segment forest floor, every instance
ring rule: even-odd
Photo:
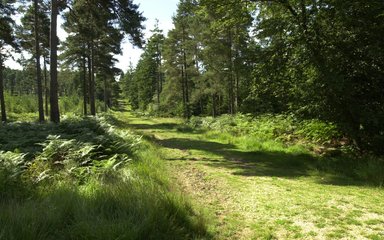
[[[192,199],[195,208],[202,210],[207,220],[209,230],[216,239],[384,239],[384,190],[366,185],[341,176],[322,173],[311,167],[310,156],[301,154],[278,152],[252,152],[246,151],[236,144],[217,138],[207,137],[206,131],[200,130],[182,131],[182,120],[167,118],[149,118],[137,117],[128,112],[116,112],[119,127],[133,129],[158,147],[158,153],[168,167],[171,177],[185,195]]]

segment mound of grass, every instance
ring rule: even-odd
[[[1,146],[0,163],[0,239],[170,239],[208,238],[203,218],[191,208],[189,202],[173,189],[167,177],[167,173],[156,155],[156,150],[149,144],[142,141],[140,137],[129,131],[115,128],[111,123],[113,118],[110,114],[95,118],[81,118],[73,116],[65,117],[60,125],[17,122],[1,126],[0,131]]]
[[[321,121],[316,119],[310,120],[300,120],[290,115],[265,115],[254,117],[250,115],[239,114],[235,115],[224,115],[216,118],[208,117],[193,117],[181,127],[178,128],[181,133],[187,130],[190,132],[196,132],[198,128],[204,130],[204,138],[222,142],[239,146],[242,150],[252,152],[273,152],[297,155],[304,154],[310,156],[317,170],[336,174],[340,174],[378,186],[384,185],[384,163],[382,157],[374,156],[369,154],[363,155],[354,150],[353,146],[347,144],[342,141],[342,134],[334,124]]]

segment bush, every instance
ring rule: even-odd
[[[26,167],[26,163],[24,158],[24,154],[9,152],[5,152],[1,151],[0,154],[0,199],[4,199],[18,197],[18,196],[26,194],[27,188],[23,181],[22,176],[25,171]]]
[[[166,172],[157,156],[158,152],[152,145],[142,143],[141,138],[129,131],[117,129],[109,123],[113,121],[113,116],[106,114],[96,118],[90,117],[85,119],[74,116],[66,116],[60,124],[14,123],[5,125],[0,128],[1,144],[7,145],[11,148],[16,146],[17,142],[25,142],[24,136],[35,132],[34,143],[39,143],[38,148],[21,147],[14,151],[30,151],[31,159],[27,160],[24,153],[0,152],[0,239],[167,239],[187,239],[204,238],[206,234],[203,220],[200,215],[193,211],[189,203],[179,194],[171,191]],[[12,139],[6,138],[11,132],[15,133]]]

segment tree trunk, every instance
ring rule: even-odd
[[[157,68],[157,102],[158,108],[159,110],[160,102],[161,84],[161,55],[159,47],[159,44],[156,44],[157,52],[158,55],[156,60]]]
[[[188,77],[187,70],[188,66],[187,61],[187,56],[185,47],[184,45],[182,51],[183,53],[183,60],[184,74],[184,78],[185,96],[185,103],[186,101],[184,118],[188,119],[190,118],[189,99],[189,90]],[[188,33],[185,32],[185,28],[183,26],[182,31],[183,37],[182,41],[183,45],[185,42],[184,36]]]
[[[229,30],[228,35],[228,40],[229,56],[228,54],[229,62],[229,84],[228,88],[229,96],[229,112],[230,114],[234,114],[235,113],[234,108],[234,87],[233,68],[233,52],[232,47],[233,43],[232,38],[232,34],[231,30]]]
[[[44,81],[45,97],[45,115],[48,116],[49,114],[48,102],[49,98],[49,93],[47,74],[46,58],[44,55],[43,59],[44,63]]]
[[[58,93],[57,70],[57,47],[58,43],[57,30],[57,25],[58,7],[57,0],[52,0],[51,7],[51,24],[50,41],[50,45],[51,49],[50,50],[50,77],[51,75],[50,82],[50,120],[55,123],[59,123],[60,119],[58,99]]]
[[[88,100],[87,95],[87,75],[86,77],[87,73],[86,62],[86,58],[84,55],[83,60],[83,112],[85,117],[87,114],[87,104]]]
[[[104,111],[106,112],[108,108],[108,98],[107,91],[108,85],[107,87],[108,83],[107,85],[107,79],[104,75]]]
[[[7,120],[5,105],[4,91],[3,78],[3,62],[1,54],[0,55],[0,98],[1,116],[1,120],[2,122],[6,122]]]
[[[185,86],[185,82],[184,77],[185,79],[184,72],[184,66],[185,65],[181,66],[181,82],[182,88],[183,104],[183,112],[184,110],[183,114],[185,118],[186,108],[186,101]]]
[[[38,103],[39,121],[40,123],[45,121],[44,112],[43,99],[42,78],[41,74],[40,57],[40,49],[39,34],[38,29],[39,25],[38,18],[38,10],[39,6],[38,4],[38,0],[34,0],[34,17],[35,23],[34,21],[35,39],[35,50],[36,70],[36,77],[37,87]]]
[[[187,59],[185,50],[183,51],[183,55],[184,73],[184,78],[185,96],[186,107],[185,110],[185,118],[188,119],[190,118],[189,100],[189,87],[188,82],[187,65]]]
[[[160,86],[161,78],[160,74],[161,74],[159,69],[159,65],[157,68],[157,82],[156,86],[157,90],[157,103],[159,109],[160,103]]]
[[[212,94],[212,117],[216,117],[216,98],[215,94]]]
[[[93,42],[91,42],[90,45],[90,59],[89,63],[90,79],[90,110],[92,115],[94,116],[96,115],[95,98],[95,88],[94,63],[94,49]]]

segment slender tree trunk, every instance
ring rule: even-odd
[[[3,74],[3,62],[1,54],[0,55],[0,98],[1,116],[1,120],[2,122],[6,122],[7,120],[5,105],[4,91]]]
[[[216,98],[215,94],[212,94],[212,117],[216,117]]]
[[[185,46],[184,46],[182,50],[183,54],[183,58],[184,76],[185,96],[185,103],[186,101],[185,110],[185,118],[189,119],[190,118],[189,99],[189,94],[188,77],[187,70],[188,66],[187,61],[187,56]],[[184,37],[186,34],[185,29],[186,28],[182,27],[182,35],[183,37],[182,42],[184,45],[185,41]]]
[[[235,68],[235,86],[234,103],[234,109],[235,113],[238,112],[239,106],[239,74],[237,70]]]
[[[157,90],[157,101],[158,109],[160,105],[160,101],[161,83],[161,56],[159,46],[159,44],[156,44],[157,55],[158,55],[156,59],[157,71],[157,82],[156,86]]]
[[[189,119],[190,117],[189,100],[189,87],[188,82],[187,65],[187,59],[185,50],[183,51],[183,55],[184,73],[184,77],[185,95],[186,108],[185,111],[185,118]]]
[[[159,70],[159,65],[157,68],[157,82],[156,86],[157,90],[157,104],[159,108],[160,105],[160,83],[161,79],[160,74],[161,74]]]
[[[34,17],[35,23],[34,21],[35,39],[35,50],[36,70],[36,77],[37,87],[38,103],[39,121],[40,123],[45,121],[44,112],[43,92],[42,85],[41,67],[40,64],[40,45],[38,27],[39,29],[38,13],[39,7],[38,0],[34,0]]]
[[[230,29],[228,33],[228,37],[229,43],[228,41],[229,54],[228,56],[230,65],[229,66],[229,85],[228,89],[229,95],[229,112],[230,114],[234,114],[234,90],[233,67],[233,56],[232,47],[233,43],[232,38],[232,33]]]
[[[49,93],[48,82],[47,73],[46,58],[47,57],[43,56],[44,66],[44,86],[45,92],[44,90],[45,94],[45,115],[48,116],[49,114],[48,102],[49,98],[48,95],[49,97]]]
[[[15,83],[16,79],[14,78],[12,78],[11,85],[11,90],[10,88],[11,92],[11,95],[14,96],[15,95],[14,91],[15,93]]]
[[[50,77],[51,75],[50,82],[50,120],[55,123],[59,123],[60,119],[58,99],[58,92],[57,69],[57,47],[58,43],[57,30],[57,25],[58,7],[57,0],[52,0],[51,5],[51,21],[50,44],[50,48],[51,46],[50,53]]]
[[[108,87],[107,84],[107,79],[104,75],[104,111],[106,112],[108,108],[108,102],[107,87]]]
[[[88,100],[87,93],[87,73],[86,62],[86,58],[84,55],[83,60],[83,112],[85,117],[87,114],[87,104]]]
[[[89,68],[90,74],[90,110],[92,115],[94,116],[96,115],[95,98],[95,84],[94,65],[94,49],[93,42],[91,42],[90,45],[91,54],[89,63],[90,69]]]
[[[234,89],[234,112],[237,113],[239,108],[239,74],[238,67],[235,61],[239,58],[238,43],[237,45],[237,41],[234,45],[233,43],[235,55],[234,53],[234,59],[230,62],[232,62],[232,67],[234,74]],[[238,30],[237,26],[235,30],[236,32],[237,35]]]
[[[184,72],[184,66],[185,65],[181,66],[181,81],[182,89],[183,103],[183,107],[184,113],[183,111],[184,118],[186,114],[186,101],[185,86],[185,82],[184,77],[185,79]]]

